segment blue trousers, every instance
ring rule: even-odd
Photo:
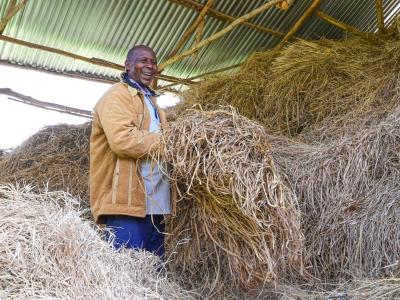
[[[110,228],[115,233],[114,246],[117,250],[122,247],[138,249],[143,249],[153,253],[161,257],[164,255],[164,231],[165,233],[164,215],[148,215],[144,218],[126,216],[116,215],[105,216],[106,227]]]

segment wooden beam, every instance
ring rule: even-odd
[[[375,0],[376,9],[377,15],[378,31],[383,32],[385,32],[384,18],[383,9],[383,5],[382,0]]]
[[[6,10],[5,15],[0,22],[0,33],[1,35],[4,31],[7,25],[13,16],[20,10],[25,6],[28,0],[22,0],[17,4],[16,5],[16,0],[10,0]]]
[[[164,81],[176,83],[181,84],[188,86],[197,83],[188,79],[182,79],[166,75],[162,74],[159,74],[155,76],[157,78]]]
[[[181,93],[182,92],[172,89],[168,88],[164,88],[164,86],[162,89],[158,89],[155,91],[161,94],[170,93],[171,93],[175,95],[175,96],[179,96]]]
[[[45,69],[40,67],[34,67],[31,65],[22,65],[18,64],[5,60],[0,60],[0,66],[6,66],[16,68],[23,70],[31,70],[43,73],[52,75],[61,76],[78,79],[109,84],[114,84],[120,80],[116,78],[107,78],[94,75],[80,72],[66,71],[61,71]]]
[[[285,33],[281,32],[271,29],[260,26],[246,21],[240,24],[262,32],[270,34],[276,36],[285,36]],[[169,0],[170,2],[181,5],[193,10],[200,11],[203,9],[203,5],[195,1],[191,0]],[[207,15],[213,16],[211,17],[224,21],[232,22],[238,19],[234,17],[221,12],[211,8],[207,10]]]
[[[196,29],[195,36],[195,44],[196,44],[200,43],[203,37],[204,30],[205,26],[205,19],[203,18]]]
[[[188,80],[193,80],[201,78],[207,76],[219,73],[236,68],[240,67],[243,64],[236,64],[231,66],[215,70],[198,75],[188,78]],[[164,86],[158,89],[162,91],[166,89],[180,84],[177,83],[173,83]]]
[[[35,49],[57,54],[68,57],[78,60],[83,61],[88,63],[121,71],[125,70],[124,66],[115,63],[100,59],[96,58],[90,58],[82,56],[69,52],[55,48],[45,46],[25,41],[3,35],[0,35],[0,40],[16,44]],[[155,76],[161,80],[187,85],[194,84],[190,80],[177,78],[171,76],[159,74]]]
[[[288,10],[293,4],[295,0],[286,0],[281,3],[277,5],[277,9],[278,8],[282,10]]]
[[[365,36],[368,36],[368,34],[360,31],[356,28],[350,25],[344,23],[320,11],[317,11],[316,14],[319,17],[329,23],[343,30],[350,32],[354,34]]]
[[[201,78],[207,76],[212,75],[223,72],[240,67],[243,64],[236,64],[234,65],[219,69],[208,72],[198,75],[188,78],[189,80],[193,80]]]
[[[206,4],[202,9],[200,13],[196,19],[188,29],[187,29],[178,42],[176,46],[167,57],[167,60],[172,57],[176,55],[186,42],[199,25],[200,23],[203,19],[209,9],[212,5],[214,1],[215,0],[208,0]],[[159,73],[163,70],[159,68]]]
[[[5,11],[4,18],[3,16],[2,21],[6,16],[10,15],[17,4],[17,0],[9,0],[9,2]]]
[[[33,106],[49,110],[70,114],[76,116],[88,118],[92,118],[92,114],[91,111],[83,110],[79,109],[58,104],[42,101],[33,98],[16,92],[8,88],[0,88],[0,94],[11,96],[6,99],[15,101]]]
[[[239,25],[251,18],[273,6],[283,1],[284,0],[272,0],[267,3],[240,17],[223,29],[212,35],[190,49],[179,55],[175,56],[160,64],[160,69],[164,69],[167,66],[181,60],[186,57],[191,55],[196,52],[203,47],[209,44],[215,40],[221,37],[232,30]]]
[[[300,18],[289,31],[282,40],[277,46],[276,49],[281,49],[288,40],[295,34],[308,19],[318,7],[322,0],[313,0],[312,4],[310,6],[304,13]]]

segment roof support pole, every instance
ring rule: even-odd
[[[83,110],[54,103],[46,102],[35,99],[29,96],[24,95],[16,92],[8,88],[0,88],[0,94],[9,95],[8,99],[26,104],[37,107],[50,110],[56,111],[61,113],[65,113],[81,117],[92,118],[91,111]]]
[[[195,46],[179,55],[175,56],[160,64],[159,69],[163,69],[167,66],[181,60],[186,57],[191,55],[196,52],[203,47],[207,45],[221,37],[232,30],[239,25],[260,13],[277,4],[284,0],[272,0],[267,3],[248,13],[237,19],[230,24],[226,27],[218,32],[212,35]]]
[[[277,9],[278,8],[282,10],[288,10],[293,4],[295,0],[286,0],[281,3],[277,5]]]
[[[383,5],[382,0],[375,0],[376,9],[377,17],[378,31],[383,32],[385,31],[384,18],[383,9]]]
[[[341,29],[358,35],[366,36],[369,35],[360,31],[356,28],[350,25],[344,23],[320,11],[317,11],[316,14],[319,17],[329,23]]]
[[[288,40],[298,31],[305,22],[313,13],[317,8],[322,1],[323,0],[314,0],[310,6],[300,18],[289,31],[282,40],[277,46],[276,49],[281,49]]]
[[[172,50],[167,59],[168,59],[176,55],[178,52],[183,46],[192,34],[200,24],[209,9],[213,4],[214,0],[208,0],[206,4],[202,9],[200,13],[196,19],[188,29],[187,29],[178,42],[175,48]]]
[[[283,36],[286,34],[275,30],[263,27],[246,21],[240,24],[262,32],[277,36]],[[191,0],[169,0],[170,2],[175,3],[179,5],[181,5],[193,10],[200,11],[203,9],[203,5],[195,1]],[[232,22],[236,20],[236,18],[211,8],[207,10],[207,15],[209,15],[214,18],[224,21]]]
[[[198,75],[189,78],[186,80],[192,80],[201,78],[206,76],[215,74],[223,72],[240,67],[243,64],[236,64],[231,66],[230,66],[215,70]],[[173,84],[169,84],[160,88],[161,91],[177,85],[179,85],[179,83],[171,83]]]
[[[88,63],[121,71],[125,70],[125,66],[97,58],[90,58],[79,55],[69,52],[55,48],[45,46],[25,41],[3,35],[0,35],[0,40],[16,44],[35,49],[57,54],[68,57],[78,60],[83,61]],[[171,76],[159,74],[155,76],[161,80],[187,85],[195,83],[186,79],[181,79]]]
[[[200,23],[196,30],[196,39],[195,44],[197,44],[201,42],[204,31],[205,23],[205,19],[203,18]]]
[[[1,35],[4,31],[8,23],[15,14],[25,6],[28,0],[21,0],[17,5],[17,1],[15,0],[10,0],[5,13],[5,16],[1,19],[0,24],[0,33]]]

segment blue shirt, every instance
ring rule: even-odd
[[[168,178],[161,170],[158,161],[149,158],[141,161],[141,169],[146,191],[146,212],[148,215],[155,214],[171,214],[170,184]],[[160,132],[160,121],[155,106],[151,103],[150,93],[146,88],[140,88],[144,95],[145,103],[150,113],[151,119],[149,130],[149,132]],[[129,79],[134,82],[130,77]]]

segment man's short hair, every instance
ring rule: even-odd
[[[155,55],[155,51],[151,48],[145,45],[137,45],[133,47],[128,51],[126,60],[130,60],[133,59],[134,55],[137,50],[148,50],[154,53]]]

